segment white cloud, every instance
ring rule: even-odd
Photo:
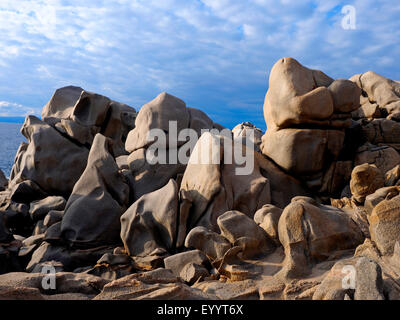
[[[36,114],[35,109],[33,108],[24,106],[19,104],[6,101],[0,101],[0,116],[3,117],[22,116],[26,116],[32,114]]]
[[[400,70],[394,63],[400,53],[400,20],[400,5],[390,1],[356,0],[348,2],[357,8],[357,30],[351,31],[341,29],[341,1],[331,0],[278,1],[274,0],[118,0],[111,1],[44,0],[1,0],[0,5],[0,90],[4,99],[28,105],[44,105],[57,87],[72,84],[101,93],[136,107],[151,99],[163,89],[177,95],[195,107],[203,105],[209,114],[218,108],[220,114],[239,105],[248,106],[250,115],[256,109],[262,123],[262,103],[267,84],[268,71],[276,60],[284,56],[292,56],[309,66],[321,66],[325,72],[335,77],[346,77],[371,69],[399,79]]]

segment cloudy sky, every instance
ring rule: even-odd
[[[292,56],[308,67],[320,69],[334,78],[348,78],[353,74],[373,70],[395,80],[400,80],[400,2],[391,0],[364,0],[346,1],[324,0],[247,0],[91,0],[87,1],[69,0],[0,0],[0,116],[23,116],[30,113],[38,114],[55,89],[67,85],[78,85],[87,90],[103,94],[115,100],[126,103],[138,109],[164,90],[181,98],[190,106],[202,109],[214,120],[230,127],[240,122],[250,121],[265,130],[262,109],[269,71],[280,57]],[[356,30],[342,29],[342,7],[352,5],[356,10]]]

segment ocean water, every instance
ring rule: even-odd
[[[21,123],[14,123],[0,122],[0,168],[4,173],[8,177],[9,177],[16,153],[21,142],[26,141],[25,137],[20,133],[20,129],[23,124]]]

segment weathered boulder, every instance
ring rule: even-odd
[[[182,280],[192,285],[196,282],[198,282],[210,276],[209,272],[204,266],[194,263],[189,263],[184,266],[179,275]]]
[[[130,274],[135,273],[137,269],[136,269],[132,259],[126,254],[118,252],[114,249],[113,253],[106,253],[97,261],[96,265],[88,270],[84,271],[86,273],[98,276],[105,279],[112,281],[126,276]]]
[[[136,113],[134,109],[126,105],[111,100],[107,97],[86,91],[79,87],[69,86],[56,90],[53,96],[43,109],[42,114],[43,120],[52,126],[78,143],[90,147],[96,134],[100,133],[113,140],[113,152],[116,156],[126,154],[124,147],[124,143],[129,131],[134,128]]]
[[[313,300],[345,300],[346,296],[350,297],[354,300],[384,300],[383,291],[382,271],[379,265],[374,261],[365,257],[355,257],[338,261],[332,268],[329,273],[318,287],[313,296]]]
[[[356,274],[356,285],[355,289],[354,300],[384,300],[383,289],[382,271],[380,266],[374,261],[365,257],[358,258],[356,265],[356,270],[358,271]]]
[[[263,229],[258,226],[254,221],[244,214],[238,211],[229,211],[218,217],[217,222],[221,231],[221,235],[230,241],[232,245],[242,247],[242,251],[241,256],[244,258],[249,258],[257,255],[270,253],[275,247],[272,241],[268,236]]]
[[[283,171],[282,169],[264,155],[260,153],[256,152],[254,155],[258,166],[260,167],[260,171],[263,176],[267,178],[270,184],[271,202],[274,205],[280,208],[284,208],[290,203],[292,198],[296,196],[311,196],[311,192],[304,185],[301,181]]]
[[[191,205],[187,208],[188,212],[184,213],[188,218],[188,229],[198,226],[203,226],[210,230],[218,232],[217,221],[218,216],[230,210],[238,210],[252,218],[255,212],[265,204],[271,202],[269,180],[262,175],[253,150],[241,144],[236,144],[228,137],[204,133],[197,143],[193,151],[183,177],[180,190],[181,201],[187,200]],[[245,153],[246,169],[236,159],[232,159],[232,154]],[[231,154],[224,148],[231,148]],[[248,171],[240,173],[243,169]],[[227,162],[225,156],[229,158]]]
[[[205,267],[206,269],[210,269],[210,260],[206,257],[204,253],[199,250],[190,250],[192,251],[187,251],[170,256],[164,259],[165,268],[171,270],[175,276],[180,276],[183,269],[189,264],[194,264]]]
[[[384,178],[382,172],[376,166],[367,163],[358,166],[353,169],[350,184],[350,188],[353,196],[356,201],[360,203],[364,203],[365,197],[373,193],[378,189],[384,187]]]
[[[199,250],[206,254],[208,258],[212,261],[222,259],[227,251],[231,248],[230,242],[225,238],[219,234],[209,230],[203,227],[196,227],[191,230],[188,234],[185,241],[185,248],[194,248]]]
[[[308,199],[304,198],[294,198],[291,204],[285,208],[280,218],[278,227],[279,233],[279,238],[285,250],[285,255],[284,266],[277,276],[285,278],[298,278],[307,274],[311,271],[311,267],[314,263],[324,261],[335,251],[356,248],[364,239],[362,232],[354,221],[343,210],[329,206],[324,205],[320,205],[312,199]]]
[[[132,198],[135,202],[142,196],[157,190],[166,185],[170,179],[175,179],[180,174],[184,172],[186,165],[179,162],[175,164],[165,163],[167,164],[157,163],[153,164],[149,163],[146,153],[146,149],[142,148],[134,151],[128,156],[128,163],[132,178],[131,189],[133,194]],[[172,150],[165,150],[167,159],[169,158],[169,154],[176,151],[176,149]]]
[[[388,115],[393,115],[397,114],[400,110],[400,84],[397,82],[386,78],[372,71],[368,71],[368,72],[361,74],[354,75],[350,80],[356,83],[363,91],[367,95],[369,102],[375,102],[379,107],[382,110]]]
[[[151,130],[158,129],[168,133],[166,142],[169,143],[169,138],[170,122],[174,121],[176,124],[178,133],[189,126],[190,117],[185,102],[167,93],[163,92],[150,102],[144,105],[139,112],[136,119],[136,126],[133,130],[129,132],[126,142],[125,147],[128,152],[131,153],[136,150],[148,147],[152,142],[148,140],[148,135]]]
[[[126,212],[121,217],[121,238],[127,253],[131,256],[147,256],[158,249],[162,249],[163,252],[174,249],[177,235],[178,219],[178,187],[175,181],[171,179],[167,185],[160,189],[151,193],[144,195],[130,206]]]
[[[42,199],[48,196],[48,193],[43,190],[38,184],[33,181],[29,180],[25,180],[21,182],[17,182],[14,180],[9,184],[9,189],[5,191],[8,195],[8,199],[15,202],[21,203],[28,204],[34,201]]]
[[[112,155],[111,140],[98,133],[94,140],[89,154],[87,166],[85,170],[75,186],[67,203],[61,224],[61,230],[63,239],[72,244],[78,246],[93,247],[104,245],[120,243],[120,217],[127,207],[129,198],[129,188],[125,181],[124,177],[119,173],[118,167]]]
[[[43,221],[43,225],[48,228],[56,223],[61,222],[65,211],[51,210],[45,217]]]
[[[44,199],[32,202],[30,205],[29,213],[33,221],[37,222],[35,221],[43,220],[48,213],[53,210],[62,210],[64,209],[66,204],[66,200],[62,197],[58,196],[51,196]]]
[[[375,243],[382,255],[390,255],[393,253],[394,247],[400,236],[400,197],[397,196],[389,200],[384,200],[375,206],[371,214],[368,218],[370,225],[371,240]]]
[[[344,187],[325,180],[334,180],[335,176],[331,173],[328,177],[323,176],[339,158],[344,146],[345,138],[345,129],[351,126],[350,112],[358,108],[361,90],[350,81],[344,80],[334,80],[319,71],[308,69],[292,58],[283,58],[276,63],[272,69],[269,80],[269,88],[265,98],[264,107],[264,116],[268,129],[262,139],[261,151],[289,173],[304,180],[308,187],[321,192],[330,190],[333,185],[338,189]],[[310,157],[314,161],[309,161]]]
[[[284,130],[273,131],[267,130],[267,132],[263,137],[262,149],[264,154],[273,159],[279,166],[297,176],[311,175],[316,174],[327,168],[327,164],[326,160],[329,158],[337,159],[341,151],[345,136],[344,132],[338,130],[300,129],[289,128]],[[311,157],[314,161],[308,161]]]
[[[127,155],[127,151],[125,149],[125,143],[127,138],[130,131],[134,129],[135,125],[135,121],[137,114],[135,109],[125,104],[114,101],[111,101],[110,105],[110,109],[105,123],[103,123],[101,133],[105,136],[109,138],[113,141],[112,148],[114,156],[117,157],[123,155]]]
[[[349,80],[339,79],[334,81],[329,85],[328,89],[331,94],[333,99],[334,111],[338,113],[349,113],[354,111],[359,108],[360,104],[361,89],[353,82]]]
[[[25,180],[29,180],[35,183],[42,189],[50,194],[68,196],[71,192],[75,184],[83,172],[86,165],[88,154],[88,149],[76,144],[65,137],[52,127],[34,116],[28,116],[26,119],[21,131],[28,140],[29,144],[23,153],[19,164],[20,170],[10,182],[10,188]]]
[[[32,257],[33,252],[41,245],[44,240],[45,235],[43,234],[39,234],[41,235],[33,235],[23,240],[21,248],[19,249],[18,256],[20,262],[25,268],[27,264],[28,264]]]
[[[70,249],[63,246],[51,245],[45,241],[33,252],[31,259],[26,268],[27,272],[37,271],[37,266],[42,264],[45,262],[49,262],[54,261],[62,264],[64,271],[72,271],[77,268],[91,266],[95,264],[105,253],[112,252],[113,248],[102,246],[102,247],[87,249]]]
[[[271,239],[277,244],[279,244],[278,225],[280,217],[282,214],[283,210],[271,204],[267,204],[257,211],[254,216],[254,221],[266,232],[270,239]]]
[[[328,87],[334,80],[319,71],[309,69],[303,66],[297,61],[291,58],[283,58],[276,62],[271,71],[269,79],[269,89],[266,96],[264,108],[264,117],[267,122],[268,131],[272,129],[289,127],[294,124],[309,123],[314,121],[325,120],[332,116],[334,111],[333,99]]]
[[[129,155],[123,155],[121,156],[115,158],[115,159],[119,169],[122,170],[127,170],[129,169],[128,160]]]
[[[130,131],[125,145],[126,149],[130,154],[127,160],[132,176],[132,181],[133,199],[136,200],[145,194],[156,190],[164,186],[171,178],[175,179],[179,174],[183,174],[187,163],[176,158],[179,153],[187,153],[188,149],[193,148],[194,141],[187,142],[188,136],[181,136],[189,129],[193,129],[198,138],[203,130],[221,129],[221,126],[213,122],[206,114],[199,110],[192,108],[187,108],[185,103],[181,100],[164,92],[159,95],[152,101],[143,106],[140,110],[137,117],[135,129]],[[149,148],[157,149],[158,155],[165,155],[165,159],[161,161],[149,161],[149,151],[155,151]],[[165,135],[165,140],[158,138],[157,143],[155,137],[150,135],[159,133]]]

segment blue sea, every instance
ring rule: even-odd
[[[24,123],[0,122],[0,168],[7,177],[9,177],[16,153],[21,142],[26,141],[25,137],[20,133],[20,129]]]

